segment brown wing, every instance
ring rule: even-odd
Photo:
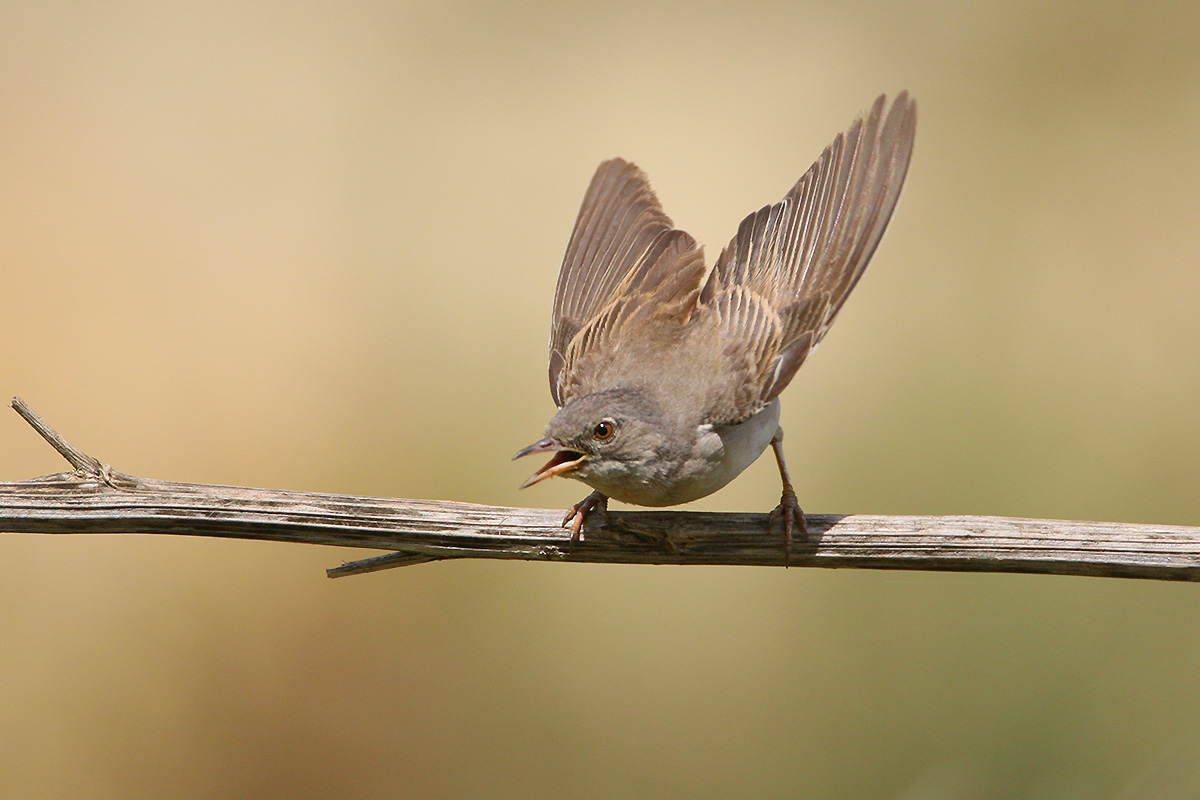
[[[912,152],[916,118],[916,103],[903,91],[884,117],[885,96],[879,97],[866,117],[857,119],[846,133],[839,135],[781,202],[750,215],[741,223],[738,233],[722,253],[703,290],[699,303],[707,312],[715,314],[732,370],[739,374],[740,391],[717,398],[708,418],[713,422],[734,422],[747,418],[777,397],[828,329],[866,267],[883,234],[898,199]]]
[[[580,210],[562,263],[554,300],[549,351],[549,379],[552,396],[559,407],[599,380],[630,324],[651,314],[680,316],[684,321],[694,306],[704,272],[702,256],[693,239],[684,232],[674,229],[640,169],[628,162],[618,159],[602,162],[593,177]]]

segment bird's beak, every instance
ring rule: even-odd
[[[567,449],[549,438],[545,438],[521,450],[514,455],[513,460],[536,453],[554,452],[554,455],[546,465],[536,472],[518,488],[523,489],[538,483],[546,479],[571,472],[581,466],[586,459],[586,455],[577,451]]]

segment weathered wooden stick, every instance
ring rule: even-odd
[[[75,471],[0,485],[0,531],[24,533],[161,533],[269,540],[382,549],[395,552],[328,570],[333,577],[442,559],[475,557],[608,563],[741,565],[784,565],[782,533],[768,529],[766,514],[667,512],[612,512],[607,528],[586,527],[584,540],[571,547],[560,510],[497,507],[446,501],[393,499],[192,484],[145,479],[117,472],[68,443],[17,398],[12,406],[75,466]],[[1200,527],[982,517],[853,516],[809,515],[809,540],[792,544],[790,566],[1036,573],[1200,581]]]

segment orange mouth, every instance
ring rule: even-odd
[[[566,474],[582,466],[586,459],[586,454],[566,449],[561,449],[559,445],[548,439],[544,439],[518,452],[513,458],[515,459],[535,453],[555,451],[553,457],[539,470],[517,488],[523,489],[553,477]]]

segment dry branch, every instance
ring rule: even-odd
[[[782,533],[768,530],[766,514],[667,512],[612,512],[606,529],[585,528],[585,540],[570,548],[561,511],[487,506],[445,501],[393,499],[192,484],[145,479],[117,472],[66,442],[22,401],[14,398],[13,407],[70,462],[75,471],[0,485],[0,531],[22,533],[159,533],[269,540],[381,549],[393,552],[328,570],[331,577],[448,558],[476,557],[609,563],[743,565],[784,565]],[[852,516],[808,515],[809,541],[794,544],[789,562],[793,566],[1034,573],[1200,581],[1200,527],[982,517]]]

